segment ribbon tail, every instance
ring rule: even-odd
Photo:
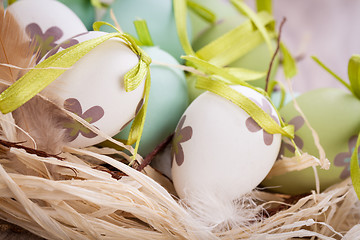
[[[360,198],[360,170],[358,154],[358,149],[360,145],[360,133],[359,133],[354,151],[351,157],[350,167],[350,171],[352,183],[356,193],[358,197],[359,200]]]
[[[131,166],[135,160],[138,150],[142,134],[144,127],[145,122],[148,103],[148,100],[150,91],[151,81],[149,71],[146,77],[144,91],[144,104],[141,109],[140,111],[135,118],[130,130],[130,131],[127,144],[130,145],[134,143],[135,143],[134,153],[132,157],[132,160],[129,165]]]

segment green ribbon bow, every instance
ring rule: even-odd
[[[129,48],[139,57],[139,61],[136,66],[131,69],[124,77],[124,85],[127,92],[132,91],[138,87],[145,77],[144,103],[143,107],[139,113],[135,118],[129,138],[132,142],[136,142],[135,153],[133,157],[136,155],[144,124],[150,87],[150,81],[149,66],[151,62],[151,58],[141,49],[129,35],[119,32],[109,33],[99,37],[82,42],[55,54],[41,62],[33,69],[28,72],[3,92],[0,95],[0,111],[4,114],[14,111],[28,101],[55,80],[69,68],[75,64],[80,59],[97,46],[102,43],[112,38],[121,38]],[[111,25],[104,22],[96,22],[94,25],[94,30],[98,30],[103,25]]]

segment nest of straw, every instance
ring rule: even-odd
[[[360,235],[360,205],[349,179],[320,193],[314,193],[310,195],[293,197],[255,190],[241,200],[240,214],[246,217],[240,225],[230,227],[208,226],[202,222],[192,209],[178,199],[170,181],[149,166],[139,171],[127,164],[130,158],[123,152],[108,148],[91,147],[86,149],[80,149],[65,147],[59,156],[49,156],[9,143],[16,133],[15,126],[3,114],[0,123],[2,128],[0,147],[1,158],[0,171],[0,218],[25,229],[41,237],[48,239],[192,239],[283,239],[312,237],[320,239],[357,239]],[[26,167],[28,174],[24,174],[20,166]],[[139,163],[143,160],[139,158]]]

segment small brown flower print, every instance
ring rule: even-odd
[[[303,140],[295,133],[301,128],[302,128],[305,122],[302,116],[297,116],[293,118],[287,123],[294,126],[294,133],[295,131],[294,139],[293,139],[296,145],[299,149],[302,149],[304,145],[304,144]],[[295,149],[294,146],[288,143],[285,143],[283,140],[281,146],[279,153],[278,158],[279,159],[285,153],[285,149],[288,149],[290,152],[295,153]]]
[[[102,107],[98,106],[93,106],[83,113],[82,112],[82,108],[80,103],[77,99],[73,98],[68,98],[70,99],[65,100],[64,105],[65,109],[74,113],[85,120],[89,123],[93,123],[97,121],[103,117],[104,115],[104,111]],[[93,138],[97,136],[98,135],[94,133],[85,127],[80,123],[73,119],[68,122],[65,123],[64,126],[66,130],[66,135],[67,135],[70,142],[76,139],[78,136],[80,134],[87,138]]]
[[[181,143],[185,142],[191,139],[193,132],[192,127],[189,126],[183,127],[184,123],[186,119],[186,115],[184,115],[181,119],[177,128],[174,135],[172,143],[172,158],[176,157],[175,158],[177,165],[180,166],[183,164],[184,160],[184,154],[183,149],[181,145]]]
[[[349,139],[348,144],[349,152],[344,152],[337,154],[334,160],[334,165],[339,167],[344,166],[344,168],[340,176],[341,179],[345,179],[349,177],[350,175],[350,165],[351,157],[354,151],[356,146],[357,136],[353,136]],[[358,160],[360,157],[360,148],[359,146],[358,153]]]
[[[63,31],[59,28],[55,26],[51,27],[48,29],[43,33],[39,25],[35,23],[30,23],[32,24],[27,25],[25,30],[28,35],[31,39],[32,43],[36,44],[36,50],[39,51],[39,55],[37,60],[36,63],[38,63],[46,54],[48,52],[52,49],[57,45],[56,41],[58,41],[63,35]]]
[[[267,100],[263,98],[262,100],[262,104],[260,104],[255,100],[250,98],[251,102],[252,101],[265,111],[265,112],[269,114],[271,118],[273,118],[279,125],[279,122],[276,116],[276,115],[273,114],[271,105],[270,104]],[[257,132],[261,130],[263,130],[262,129],[255,120],[251,117],[249,117],[246,121],[245,123],[247,128],[250,132]],[[263,131],[263,135],[264,143],[268,146],[272,144],[273,140],[273,134],[270,134],[264,130]]]

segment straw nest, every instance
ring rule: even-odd
[[[6,221],[22,227],[37,235],[47,239],[210,239],[282,239],[310,237],[321,239],[357,239],[360,235],[360,205],[349,179],[318,194],[314,193],[306,196],[293,197],[268,193],[256,190],[239,200],[238,216],[245,218],[237,226],[207,226],[196,211],[177,199],[171,182],[149,166],[140,172],[127,164],[130,159],[127,154],[113,149],[92,147],[85,149],[65,147],[60,155],[49,156],[43,153],[20,147],[10,141],[16,133],[16,127],[10,114],[1,115],[0,124],[1,128],[0,149],[0,218]],[[143,159],[138,155],[137,159],[140,163]]]

